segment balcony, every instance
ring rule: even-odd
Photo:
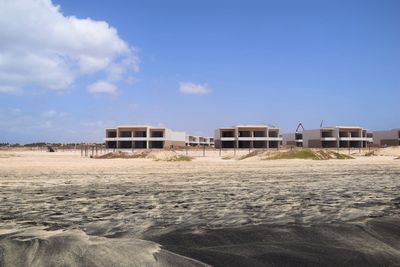
[[[221,138],[234,138],[235,136],[235,132],[233,131],[222,131],[221,134]]]
[[[372,142],[372,138],[362,137],[340,137],[339,140],[342,141],[367,141],[371,140]]]
[[[338,139],[335,137],[321,137],[321,141],[335,141]]]

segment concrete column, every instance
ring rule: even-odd
[[[120,142],[118,141],[119,137],[119,133],[120,135],[119,130],[117,127],[116,132],[116,147],[117,149],[120,148]]]
[[[239,146],[239,139],[238,141],[239,135],[239,131],[236,127],[234,130],[235,144],[235,148],[238,148]]]
[[[269,130],[267,127],[266,132],[267,142],[267,146],[266,146],[268,150],[269,148]]]
[[[337,131],[337,135],[336,133],[337,138],[336,143],[337,141],[337,148],[340,148],[340,134],[338,129],[336,129]]]
[[[149,144],[151,143],[149,143],[150,133],[150,129],[148,126],[146,129],[146,149],[149,149],[150,148]]]

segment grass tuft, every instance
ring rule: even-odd
[[[365,156],[370,157],[371,156],[375,156],[375,151],[372,151],[365,153],[364,157]]]
[[[283,152],[275,155],[273,155],[264,159],[268,160],[287,159],[298,159],[319,160],[338,159],[342,160],[347,159],[354,159],[351,156],[331,151],[323,150],[318,150],[305,149],[301,150],[296,150]]]
[[[335,152],[334,151],[334,155],[336,156],[336,159],[354,159],[354,158],[348,155]]]
[[[192,161],[193,158],[188,156],[181,155],[177,155],[177,156],[171,158],[164,161],[173,162],[180,162],[185,161],[183,162],[188,162]]]
[[[287,159],[306,159],[317,160],[321,160],[322,158],[317,155],[314,151],[306,149],[302,150],[298,150],[283,152],[269,157],[265,159],[268,160]]]

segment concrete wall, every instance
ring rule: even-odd
[[[399,145],[399,133],[400,129],[398,128],[399,129],[395,129],[384,131],[374,131],[373,134],[373,144],[379,146],[392,146]]]
[[[186,138],[186,134],[185,132],[181,132],[173,131],[169,129],[166,129],[166,137],[165,135],[166,140],[172,141],[176,141],[185,143]]]
[[[320,129],[315,129],[313,130],[304,130],[303,133],[303,147],[321,147],[321,133]]]
[[[185,147],[185,142],[183,141],[174,141],[166,140],[164,144],[164,148],[172,148]]]
[[[287,134],[282,134],[283,141],[283,145],[286,146],[291,146],[295,145],[296,141],[295,143],[295,133],[285,133]]]

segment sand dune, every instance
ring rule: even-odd
[[[79,230],[59,231],[45,231],[41,229],[32,228],[19,232],[9,232],[0,236],[0,266],[35,266],[39,267],[52,266],[136,266],[207,266],[206,264],[175,254],[160,248],[160,246],[154,242],[131,238],[121,238],[113,239],[87,235],[83,232]]]
[[[263,225],[209,230],[199,233],[189,229],[172,232],[154,238],[157,242],[164,244],[166,248],[189,257],[196,258],[215,266],[397,266],[400,262],[400,218],[386,218],[384,219],[372,219],[363,224],[336,223],[332,224],[319,224],[307,226],[294,224],[286,225]]]
[[[0,234],[1,266],[31,266],[44,264],[43,259],[54,255],[53,263],[60,259],[77,266],[109,264],[112,259],[117,266],[133,266],[142,264],[171,266],[193,264],[201,264],[184,256],[217,266],[233,265],[233,260],[239,265],[273,264],[314,266],[331,261],[337,265],[377,266],[379,262],[388,265],[400,261],[398,254],[400,199],[400,163],[389,156],[359,157],[353,160],[334,160],[320,161],[300,160],[248,161],[225,160],[215,157],[199,157],[190,162],[167,162],[148,159],[90,159],[71,153],[12,152],[6,157],[0,157]],[[82,248],[86,248],[85,259],[79,258]]]

